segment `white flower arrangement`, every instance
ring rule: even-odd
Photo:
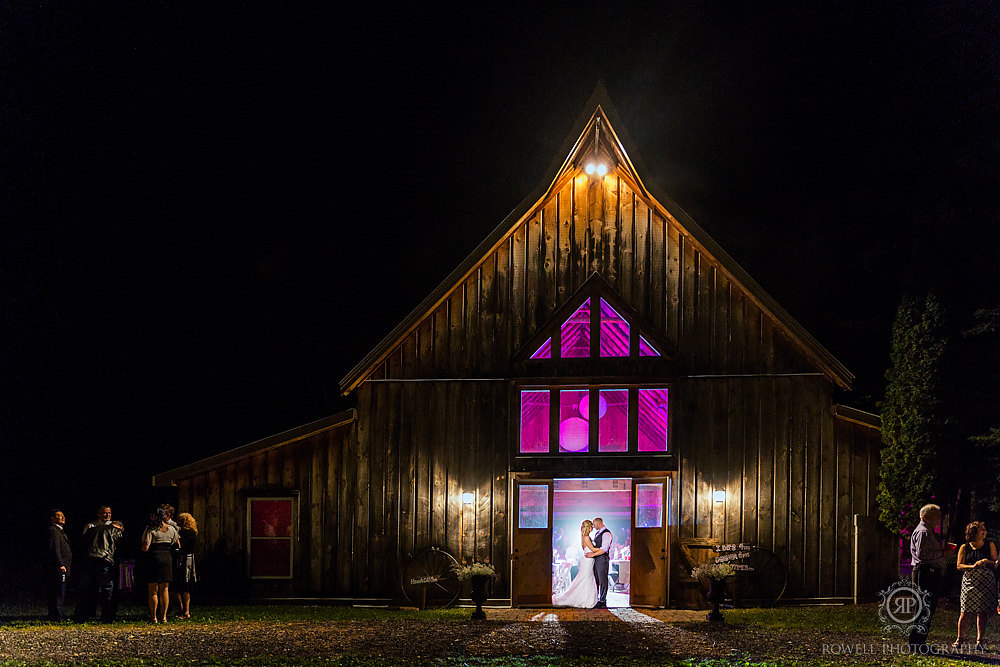
[[[487,576],[492,577],[496,576],[496,572],[492,565],[487,562],[475,562],[470,564],[461,566],[456,566],[454,570],[458,579],[462,581],[470,580],[474,576]]]
[[[691,571],[691,576],[696,579],[709,579],[719,581],[735,575],[735,571],[733,567],[727,563],[713,563],[700,564]]]

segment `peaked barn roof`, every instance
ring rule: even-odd
[[[603,86],[599,85],[547,173],[537,189],[525,198],[455,270],[340,381],[340,390],[345,395],[353,391],[419,323],[441,303],[460,285],[482,260],[510,235],[536,206],[551,193],[556,191],[594,156],[599,156],[615,167],[637,192],[649,200],[649,205],[665,216],[673,218],[690,238],[719,263],[732,279],[743,287],[757,303],[760,308],[783,327],[791,338],[831,380],[844,389],[849,389],[855,376],[827,350],[786,311],[676,203],[653,186],[644,184],[635,165],[642,162],[633,149],[625,147],[632,144],[609,100]]]

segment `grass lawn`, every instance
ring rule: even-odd
[[[419,660],[351,655],[330,659],[319,659],[261,656],[238,659],[189,660],[177,655],[160,659],[107,660],[58,664],[106,667],[178,667],[182,665],[234,665],[238,667],[257,667],[265,665],[348,666],[445,665],[533,667],[545,665],[576,667],[603,665],[626,667],[649,664],[647,659],[615,658],[604,660],[592,656],[571,658],[541,656],[489,658],[485,657],[423,658]],[[902,643],[903,638],[886,636],[880,625],[876,605],[817,607],[781,607],[770,609],[725,610],[726,623],[729,628],[762,628],[784,633],[803,631],[829,635],[831,643],[848,633],[854,637],[861,635],[871,644]],[[448,622],[469,620],[468,608],[422,611],[394,609],[331,606],[267,605],[193,606],[194,622],[207,624],[249,621],[298,621],[313,622],[430,620]],[[15,608],[5,605],[0,610],[0,635],[59,627],[44,619],[44,608],[25,605]],[[840,664],[843,660],[833,656],[762,663],[735,656],[716,659],[687,660],[671,663],[691,667],[790,665],[801,667]],[[936,613],[929,643],[948,644],[954,639],[957,611],[944,606]],[[898,656],[888,661],[873,660],[871,664],[930,667],[985,662],[971,657],[961,661],[936,657]],[[145,607],[133,603],[120,606],[118,627],[147,626]],[[712,631],[706,623],[680,623],[681,628],[710,636]],[[55,664],[47,662],[0,661],[10,667],[36,667]],[[997,626],[994,622],[986,642],[997,644]],[[1000,653],[995,653],[990,663],[1000,662]]]

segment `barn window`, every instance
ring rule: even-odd
[[[566,387],[525,388],[520,391],[521,410],[519,448],[520,454],[643,453],[665,453],[669,451],[669,387],[627,387],[579,386]]]
[[[546,360],[600,358],[662,357],[662,350],[650,340],[650,336],[641,334],[641,325],[629,320],[636,314],[626,315],[627,307],[613,305],[611,300],[595,294],[584,299],[569,316],[545,327],[545,338],[541,333],[531,343],[529,360]]]
[[[520,443],[522,452],[537,453],[547,453],[549,449],[549,432],[550,416],[549,412],[550,394],[549,390],[526,390],[521,392],[521,410]]]
[[[588,297],[583,303],[561,326],[561,357],[566,358],[585,358],[590,356],[591,348],[590,342],[591,332],[591,320],[590,305],[591,301]]]
[[[258,579],[287,579],[292,577],[294,534],[294,507],[295,499],[291,497],[248,498],[249,560],[249,567],[251,578]]]
[[[665,387],[656,389],[638,389],[638,452],[666,452],[668,445],[667,439],[668,429],[668,391]]]

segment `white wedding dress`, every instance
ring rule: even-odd
[[[566,590],[552,596],[552,602],[554,606],[564,606],[582,608],[592,608],[598,600],[598,592],[596,580],[594,574],[594,559],[581,556],[577,574]]]

